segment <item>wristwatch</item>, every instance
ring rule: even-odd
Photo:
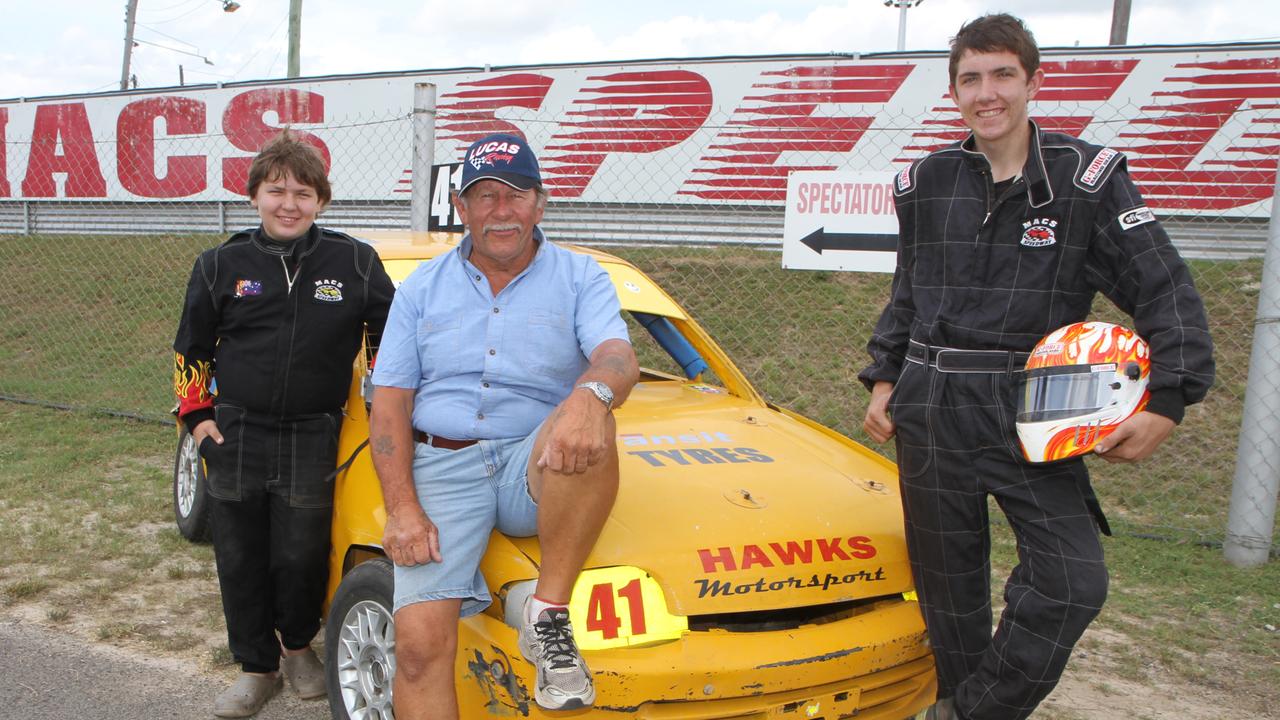
[[[606,410],[611,410],[614,399],[614,394],[610,387],[604,383],[596,381],[589,381],[578,384],[574,389],[579,389],[584,388],[590,391],[606,406]]]

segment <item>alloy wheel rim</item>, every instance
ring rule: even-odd
[[[392,680],[395,670],[394,644],[395,638],[393,618],[386,607],[374,601],[364,600],[353,605],[343,618],[336,651],[336,674],[344,708],[351,720],[393,720],[392,699]]]
[[[189,516],[195,503],[196,497],[196,481],[200,460],[196,443],[193,436],[188,434],[184,438],[182,442],[180,459],[177,470],[177,481],[176,496],[179,513],[184,518]]]

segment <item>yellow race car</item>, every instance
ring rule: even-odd
[[[456,671],[461,716],[695,719],[766,718],[896,720],[915,717],[932,703],[936,689],[933,661],[911,583],[894,465],[827,427],[767,403],[703,329],[666,293],[632,264],[607,254],[576,248],[597,258],[614,283],[643,368],[641,380],[617,415],[621,481],[617,502],[572,594],[571,621],[598,688],[595,707],[566,713],[546,713],[531,700],[535,673],[517,649],[516,615],[537,579],[540,555],[538,540],[493,534],[481,567],[495,600],[488,610],[461,622]],[[352,720],[393,718],[391,680],[396,665],[391,566],[380,549],[385,516],[379,485],[368,453],[367,368],[359,359],[338,450],[345,467],[337,474],[325,653],[333,717]],[[394,281],[403,280],[420,262],[456,247],[457,234],[367,233]]]

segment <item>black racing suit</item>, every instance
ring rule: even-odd
[[[888,407],[893,417],[911,563],[939,672],[939,697],[952,697],[963,718],[1025,718],[1056,684],[1072,648],[1105,600],[1107,580],[1097,528],[1108,531],[1081,458],[1039,465],[1024,461],[1014,429],[1019,362],[1043,336],[1062,326],[1085,320],[1099,291],[1132,317],[1136,331],[1151,345],[1150,411],[1180,422],[1186,405],[1202,400],[1214,376],[1212,347],[1203,306],[1188,270],[1128,176],[1123,155],[1065,135],[1040,132],[1033,122],[1028,158],[1020,176],[998,191],[985,156],[975,150],[973,138],[930,154],[896,175],[895,196],[899,225],[898,259],[891,297],[867,346],[873,362],[858,375],[869,388],[879,381],[895,383]],[[994,495],[1018,539],[1019,561],[1005,587],[1006,607],[992,638],[987,495]],[[923,347],[1008,351],[1010,360],[987,372],[945,372],[919,358]]]
[[[381,334],[395,289],[372,247],[354,238],[313,225],[307,234],[289,243],[275,243],[260,229],[242,232],[200,255],[193,268],[175,343],[175,382],[180,416],[189,429],[214,418],[224,441],[203,440],[199,449],[206,466],[216,557],[232,654],[246,672],[276,671],[282,642],[288,649],[306,648],[317,631],[327,579],[333,485],[327,478],[336,465],[337,439],[355,358],[367,330],[372,346]]]

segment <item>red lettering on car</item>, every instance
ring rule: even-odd
[[[724,570],[729,571],[737,570],[737,566],[731,548],[727,547],[721,547],[714,553],[709,549],[703,549],[697,550],[702,561],[704,572],[709,573],[716,572],[716,565],[719,563],[724,565]]]
[[[747,544],[736,550],[727,546],[699,549],[698,553],[704,572],[709,573],[724,571],[744,570],[754,566],[771,567],[813,563],[815,543],[820,562],[866,560],[877,556],[877,550],[871,538],[863,535],[847,538],[819,538],[800,541],[771,542],[764,546],[757,544]],[[764,550],[765,546],[772,552],[772,556]]]
[[[754,565],[761,565],[765,567],[773,567],[774,564],[759,546],[753,544],[747,545],[743,548],[741,569],[746,569]]]

